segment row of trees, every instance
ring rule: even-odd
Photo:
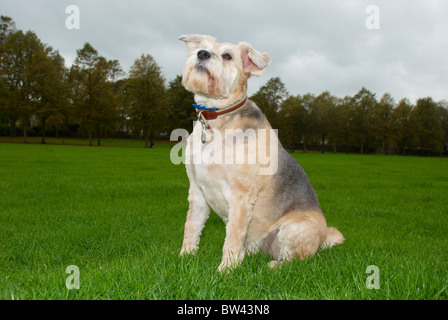
[[[144,137],[146,146],[152,146],[154,137],[174,126],[177,118],[180,123],[193,119],[194,109],[187,115],[185,111],[177,112],[175,105],[193,100],[192,95],[181,88],[180,76],[170,82],[167,89],[159,66],[150,55],[143,55],[135,61],[126,77],[118,61],[105,59],[88,43],[78,50],[76,59],[70,68],[65,67],[64,60],[58,51],[41,42],[37,35],[31,31],[24,32],[16,29],[14,22],[10,17],[1,16],[0,28],[0,124],[9,127],[10,136],[17,136],[17,126],[22,128],[25,143],[31,126],[37,126],[44,142],[48,131],[53,135],[75,134],[89,137],[89,145],[93,145],[93,136],[97,137],[97,145],[101,144],[101,137],[118,134],[125,136]]]
[[[0,131],[8,130],[11,136],[17,136],[20,127],[26,143],[30,128],[42,136],[42,144],[48,134],[59,136],[74,135],[88,137],[91,146],[95,136],[100,146],[102,137],[111,136],[144,138],[146,147],[152,147],[154,138],[164,131],[169,132],[176,128],[192,129],[192,121],[196,120],[195,112],[191,105],[194,96],[182,87],[180,74],[166,85],[160,68],[152,57],[144,54],[135,60],[128,73],[124,73],[118,61],[104,58],[88,42],[78,52],[72,67],[67,68],[59,52],[41,42],[34,32],[17,30],[12,18],[1,16],[0,27]],[[392,152],[407,153],[411,152],[444,154],[448,138],[448,105],[446,101],[436,102],[429,98],[418,99],[414,106],[404,98],[396,104],[389,94],[384,94],[378,102],[373,93],[364,88],[352,97],[337,98],[326,91],[317,96],[310,94],[290,96],[280,78],[272,78],[251,97],[267,116],[274,128],[278,128],[281,141],[287,148],[308,150],[313,148],[366,153],[380,147],[385,154]]]
[[[407,99],[403,99],[396,103],[390,94],[386,93],[378,100],[372,92],[363,87],[356,95],[339,98],[326,91],[317,96],[310,94],[290,96],[280,78],[271,78],[252,98],[264,111],[275,128],[279,128],[279,136],[283,144],[292,148],[299,147],[306,151],[309,146],[323,150],[328,149],[365,153],[374,152],[380,149],[385,155],[392,152],[403,154],[411,153],[426,154],[438,154],[442,155],[447,151],[448,139],[448,102],[444,100],[436,102],[430,97],[417,99],[415,106]]]

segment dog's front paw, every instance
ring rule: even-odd
[[[223,259],[219,266],[218,267],[217,271],[221,273],[228,273],[232,271],[236,268],[237,268],[240,262],[238,259]]]
[[[197,248],[187,247],[182,247],[181,251],[180,252],[180,256],[193,255],[195,255],[197,250]]]
[[[221,273],[228,273],[232,271],[235,267],[235,265],[230,264],[225,261],[222,261],[218,267],[217,271]]]

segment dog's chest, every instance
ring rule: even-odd
[[[218,179],[211,175],[209,168],[205,165],[200,166],[196,165],[195,168],[195,173],[194,175],[196,183],[201,191],[205,199],[211,208],[226,222],[227,222],[229,203],[231,193],[231,189],[224,179]]]
[[[189,162],[186,166],[190,173],[190,180],[195,179],[189,183],[195,183],[199,188],[210,207],[227,223],[228,210],[231,194],[231,190],[225,168],[215,157],[216,155],[215,151],[220,148],[221,141],[215,141],[205,144],[202,143],[201,138],[202,133],[201,126],[196,125],[192,133],[188,139],[186,154],[189,158]]]

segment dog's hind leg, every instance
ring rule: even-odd
[[[325,219],[322,213],[317,210],[302,212],[293,212],[285,215],[276,222],[274,226],[275,237],[270,246],[269,251],[277,261],[274,261],[269,264],[270,268],[280,265],[284,262],[298,257],[301,259],[314,256],[326,239],[327,227]]]

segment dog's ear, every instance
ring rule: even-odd
[[[178,39],[186,44],[187,47],[189,52],[190,53],[194,51],[200,47],[203,42],[207,41],[211,42],[215,42],[216,39],[214,37],[206,35],[192,34],[187,34],[179,37]]]
[[[254,49],[253,49],[251,45],[245,42],[240,42],[239,46],[241,50],[243,64],[245,72],[250,74],[250,76],[260,76],[265,70],[269,65],[271,60],[270,55],[266,53],[262,53]]]

